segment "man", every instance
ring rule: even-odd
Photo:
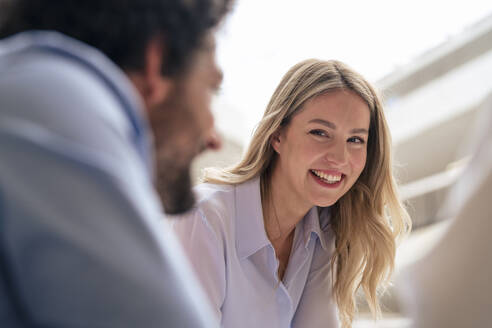
[[[0,0],[0,87],[0,327],[207,327],[216,325],[201,290],[190,272],[173,235],[161,229],[161,208],[155,185],[168,213],[184,212],[193,202],[188,173],[191,159],[204,148],[218,148],[209,107],[211,95],[220,82],[221,75],[214,62],[213,31],[229,8],[229,0],[49,0]]]

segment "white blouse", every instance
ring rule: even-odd
[[[301,328],[332,327],[339,327],[336,305],[332,296],[331,271],[330,259],[334,250],[334,234],[330,226],[328,208],[324,208],[319,216],[317,207],[313,207],[297,225],[290,257],[283,281],[278,281],[278,262],[273,247],[266,234],[264,225],[261,202],[259,177],[238,185],[225,185],[203,184],[195,188],[198,202],[190,214],[173,221],[173,228],[181,241],[223,327],[240,328],[262,327],[275,328],[297,327]]]

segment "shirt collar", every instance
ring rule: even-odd
[[[333,232],[330,226],[330,207],[320,208],[320,209],[316,206],[314,206],[306,215],[303,220],[303,228],[305,248],[306,246],[307,248],[311,237],[314,233],[318,238],[322,247],[325,251],[329,251],[329,245],[330,241],[334,240],[333,236]]]
[[[270,242],[265,232],[260,189],[260,178],[258,177],[237,185],[235,189],[236,213],[236,247],[239,258],[243,259],[252,255],[262,248],[270,244]]]
[[[246,258],[252,255],[262,248],[271,244],[265,231],[260,188],[260,178],[258,177],[237,185],[235,189],[236,211],[236,248],[240,259]],[[317,236],[323,249],[327,252],[330,248],[330,242],[334,241],[332,228],[330,228],[330,211],[329,207],[323,208],[319,211],[317,206],[313,206],[303,219],[302,225],[305,247],[307,247],[313,232]]]

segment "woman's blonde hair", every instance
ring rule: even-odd
[[[411,224],[410,218],[398,198],[395,180],[392,173],[391,139],[384,115],[380,97],[373,87],[360,75],[343,63],[335,60],[325,61],[310,59],[297,64],[288,71],[273,94],[262,119],[255,130],[249,147],[239,163],[229,168],[205,170],[204,182],[225,184],[238,184],[258,176],[264,180],[277,155],[270,143],[271,136],[280,128],[288,124],[290,120],[304,105],[310,99],[327,92],[343,89],[355,92],[366,102],[370,110],[370,124],[365,168],[352,188],[331,207],[331,225],[336,237],[336,248],[332,259],[333,291],[343,328],[351,327],[356,310],[355,293],[361,286],[374,317],[379,318],[381,314],[378,296],[387,284],[394,267],[395,252],[398,241],[410,230]]]

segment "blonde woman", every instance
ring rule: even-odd
[[[174,226],[223,326],[236,328],[247,327],[351,327],[356,308],[355,293],[361,287],[374,316],[380,316],[378,293],[392,273],[397,240],[410,229],[409,217],[398,198],[391,163],[391,141],[379,96],[363,77],[339,61],[306,60],[292,67],[283,78],[272,97],[242,160],[231,168],[206,171],[205,183],[196,188],[198,202],[193,211]]]

